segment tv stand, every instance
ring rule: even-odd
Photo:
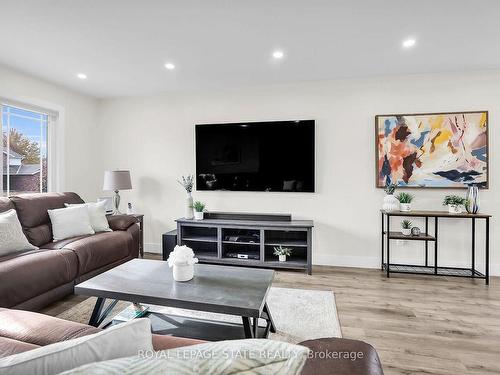
[[[312,236],[313,220],[292,220],[290,215],[247,214],[243,213],[214,213],[209,213],[204,220],[190,220],[182,218],[176,220],[177,226],[177,244],[190,246],[201,263],[206,263],[265,268],[305,270],[310,275],[312,270]],[[280,262],[273,253],[274,247],[280,246],[292,248],[292,255],[284,262]]]

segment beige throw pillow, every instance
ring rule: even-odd
[[[66,204],[65,203],[66,207],[71,207],[86,206],[88,210],[90,218],[90,222],[93,229],[96,233],[100,232],[111,231],[108,221],[106,217],[106,201],[102,201],[95,203],[91,202],[82,204]]]

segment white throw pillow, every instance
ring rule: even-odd
[[[11,253],[29,250],[34,250],[38,248],[29,243],[23,231],[16,212],[13,208],[7,211],[0,213],[0,256],[6,255]]]
[[[107,202],[105,201],[95,203],[91,202],[82,204],[64,204],[68,207],[87,206],[90,218],[90,222],[93,229],[96,233],[100,232],[111,231],[108,221],[106,217],[106,206]]]
[[[47,375],[57,374],[90,363],[132,356],[153,350],[152,343],[151,325],[149,319],[137,319],[117,325],[98,333],[49,345],[0,359],[0,375],[24,375],[28,374]]]
[[[53,237],[54,242],[64,239],[81,235],[94,234],[90,221],[90,217],[88,209],[86,206],[81,206],[77,207],[71,207],[59,209],[49,210],[48,211],[52,227]]]
[[[138,374],[159,375],[188,375],[192,374],[215,375],[240,375],[261,374],[286,375],[296,375],[300,374],[309,353],[309,349],[303,346],[294,345],[283,342],[261,339],[250,339],[248,340],[233,340],[207,343],[157,352],[144,352],[137,356],[106,361],[86,365],[76,369],[68,371],[59,375],[83,375],[87,374],[112,375],[134,375]]]

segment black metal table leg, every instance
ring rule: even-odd
[[[381,239],[381,269],[383,272],[384,266],[384,237],[385,233],[384,224],[384,215],[383,211],[381,215],[382,221],[382,225],[381,223],[382,228]]]
[[[434,257],[434,274],[437,275],[438,271],[438,217],[435,217],[435,229],[434,227],[435,235],[435,241],[434,248],[435,252]]]
[[[106,298],[99,297],[96,302],[92,313],[89,321],[89,325],[96,327],[98,326],[98,322],[101,315],[101,312],[104,305],[105,299]]]
[[[268,306],[267,303],[265,303],[262,316],[267,322],[266,332],[267,331],[269,331],[273,333],[276,333],[276,327],[273,319]],[[267,338],[267,333],[266,336]]]
[[[389,237],[390,233],[390,215],[387,214],[386,237],[387,254],[386,265],[386,273],[388,279],[390,276],[390,241]]]
[[[257,338],[258,336],[258,318],[253,318],[253,324],[252,326],[253,330],[252,334],[254,338]]]
[[[425,243],[425,265],[427,268],[428,264],[428,240],[426,240]],[[428,233],[428,219],[429,219],[426,215],[425,220],[425,234],[427,237]]]
[[[485,281],[486,285],[489,285],[489,223],[489,217],[487,217],[486,220],[486,241],[485,245],[486,247],[485,251],[486,255],[486,264],[485,277]]]
[[[472,218],[472,244],[471,248],[472,252],[471,267],[472,276],[474,279],[475,275],[475,227],[476,221],[475,223],[475,218]]]
[[[249,317],[242,317],[243,325],[246,339],[247,338],[254,338]]]

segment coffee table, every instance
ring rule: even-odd
[[[168,266],[167,262],[159,260],[133,259],[75,286],[75,294],[98,297],[90,319],[89,324],[97,327],[101,324],[119,300],[208,312],[240,316],[243,325],[231,323],[179,317],[170,317],[155,313],[147,314],[157,323],[166,323],[156,329],[157,333],[165,332],[165,324],[175,325],[174,334],[185,337],[192,337],[194,333],[189,331],[203,332],[201,325],[205,325],[205,331],[217,333],[217,339],[221,339],[221,329],[234,332],[236,327],[247,338],[267,337],[270,332],[275,332],[275,327],[266,299],[274,277],[274,270],[202,264],[195,264],[194,278],[187,282],[177,282],[173,280],[172,271]],[[259,327],[258,322],[259,318],[266,320],[266,327]],[[111,303],[103,310],[106,299],[114,299]],[[188,332],[181,332],[183,324]],[[208,337],[197,337],[195,338],[209,339],[214,337]]]

